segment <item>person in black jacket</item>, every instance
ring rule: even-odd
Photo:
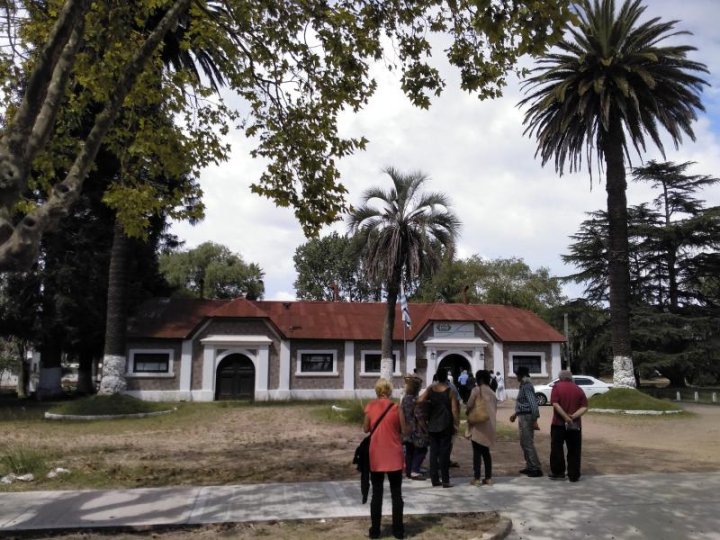
[[[450,456],[452,445],[452,438],[459,428],[459,405],[457,396],[448,383],[447,370],[438,370],[435,377],[436,382],[429,386],[418,400],[419,403],[427,401],[430,403],[430,409],[428,423],[428,430],[430,439],[429,466],[429,472],[433,486],[453,487],[449,478]]]

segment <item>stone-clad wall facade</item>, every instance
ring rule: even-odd
[[[133,376],[128,378],[128,393],[145,399],[162,400],[215,400],[217,368],[227,354],[240,353],[252,361],[255,368],[255,399],[299,399],[372,397],[378,374],[364,372],[363,352],[380,352],[380,341],[368,340],[347,341],[337,340],[282,339],[276,328],[263,319],[228,319],[209,320],[187,339],[135,340],[128,343],[128,358],[133,351],[171,349],[173,357],[172,374]],[[406,359],[403,341],[395,341],[393,350],[399,352],[399,366],[393,379],[393,385],[397,390],[403,387],[402,375],[413,368],[427,383],[433,375],[427,371],[437,369],[441,359],[451,354],[462,356],[475,366],[503,372],[510,395],[518,387],[512,371],[513,354],[539,354],[543,360],[544,374],[532,376],[536,384],[550,380],[559,372],[559,343],[528,342],[520,343],[499,343],[482,323],[475,323],[469,337],[482,345],[466,346],[459,344],[445,346],[435,343],[430,351],[424,343],[434,337],[433,325],[429,324],[409,345]],[[326,374],[299,373],[299,356],[302,351],[329,351],[335,355],[334,372]],[[349,357],[354,365],[345,365]],[[431,352],[436,358],[430,360]]]

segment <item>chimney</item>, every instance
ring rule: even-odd
[[[469,285],[466,285],[463,289],[461,293],[462,297],[462,301],[464,304],[468,304],[468,301],[467,294],[470,287]]]
[[[334,282],[332,282],[329,286],[329,287],[333,292],[333,302],[337,302],[340,300],[339,289],[338,285]]]

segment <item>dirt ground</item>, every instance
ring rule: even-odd
[[[324,420],[317,410],[331,405],[296,404],[283,406],[208,407],[152,419],[77,424],[44,422],[1,424],[0,455],[5,448],[33,449],[51,457],[51,466],[61,466],[77,472],[60,481],[40,480],[32,484],[14,484],[1,490],[64,489],[95,487],[140,487],[170,485],[201,485],[353,479],[358,475],[350,462],[355,447],[363,436],[360,427]],[[720,470],[720,406],[686,405],[687,413],[677,417],[623,416],[590,413],[583,418],[583,474],[625,474],[654,471],[693,471]],[[514,424],[508,423],[513,404],[507,401],[498,408],[499,442],[492,451],[494,476],[513,476],[524,466]],[[454,476],[471,476],[471,444],[463,438],[456,438],[452,455],[460,467],[451,471]],[[549,458],[549,429],[552,411],[551,407],[541,407],[541,430],[536,433],[536,446],[546,470]]]
[[[53,457],[54,463],[76,471],[59,485],[47,480],[0,489],[69,489],[83,487],[132,487],[166,485],[307,481],[327,479],[357,479],[357,474],[350,462],[354,448],[363,436],[360,427],[322,420],[326,405],[296,404],[285,406],[208,407],[152,419],[79,424],[42,422],[0,422],[0,455],[5,448],[31,448]],[[587,475],[720,470],[720,406],[684,405],[689,413],[674,417],[624,416],[589,414],[584,417],[583,446],[583,473]],[[36,537],[60,540],[101,540],[107,537],[129,540],[153,538],[160,540],[280,538],[329,540],[366,537],[367,518],[235,524],[176,530],[131,533],[115,532],[78,532]],[[497,513],[478,513],[470,521],[449,516],[407,516],[408,535],[417,539],[475,538],[498,522]],[[515,426],[509,422],[513,404],[507,401],[498,408],[499,443],[492,451],[495,476],[514,476],[523,465]],[[551,407],[541,407],[540,431],[536,433],[536,443],[544,468],[548,470]],[[467,440],[456,438],[452,457],[460,466],[450,472],[454,477],[471,476],[471,446]],[[94,474],[99,480],[93,485]]]

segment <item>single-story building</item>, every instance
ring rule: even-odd
[[[144,303],[129,323],[127,345],[127,393],[143,399],[208,401],[226,399],[284,400],[289,399],[345,399],[374,396],[373,387],[380,373],[381,339],[386,303],[250,301],[242,298],[230,300],[157,299]],[[433,303],[409,305],[412,327],[404,326],[398,305],[394,333],[394,386],[401,389],[403,373],[416,371],[428,385],[437,369],[449,369],[456,378],[464,368],[473,373],[481,368],[503,373],[510,396],[516,385],[513,373],[518,364],[529,366],[535,383],[551,381],[560,370],[560,349],[565,337],[531,312],[511,306]]]

